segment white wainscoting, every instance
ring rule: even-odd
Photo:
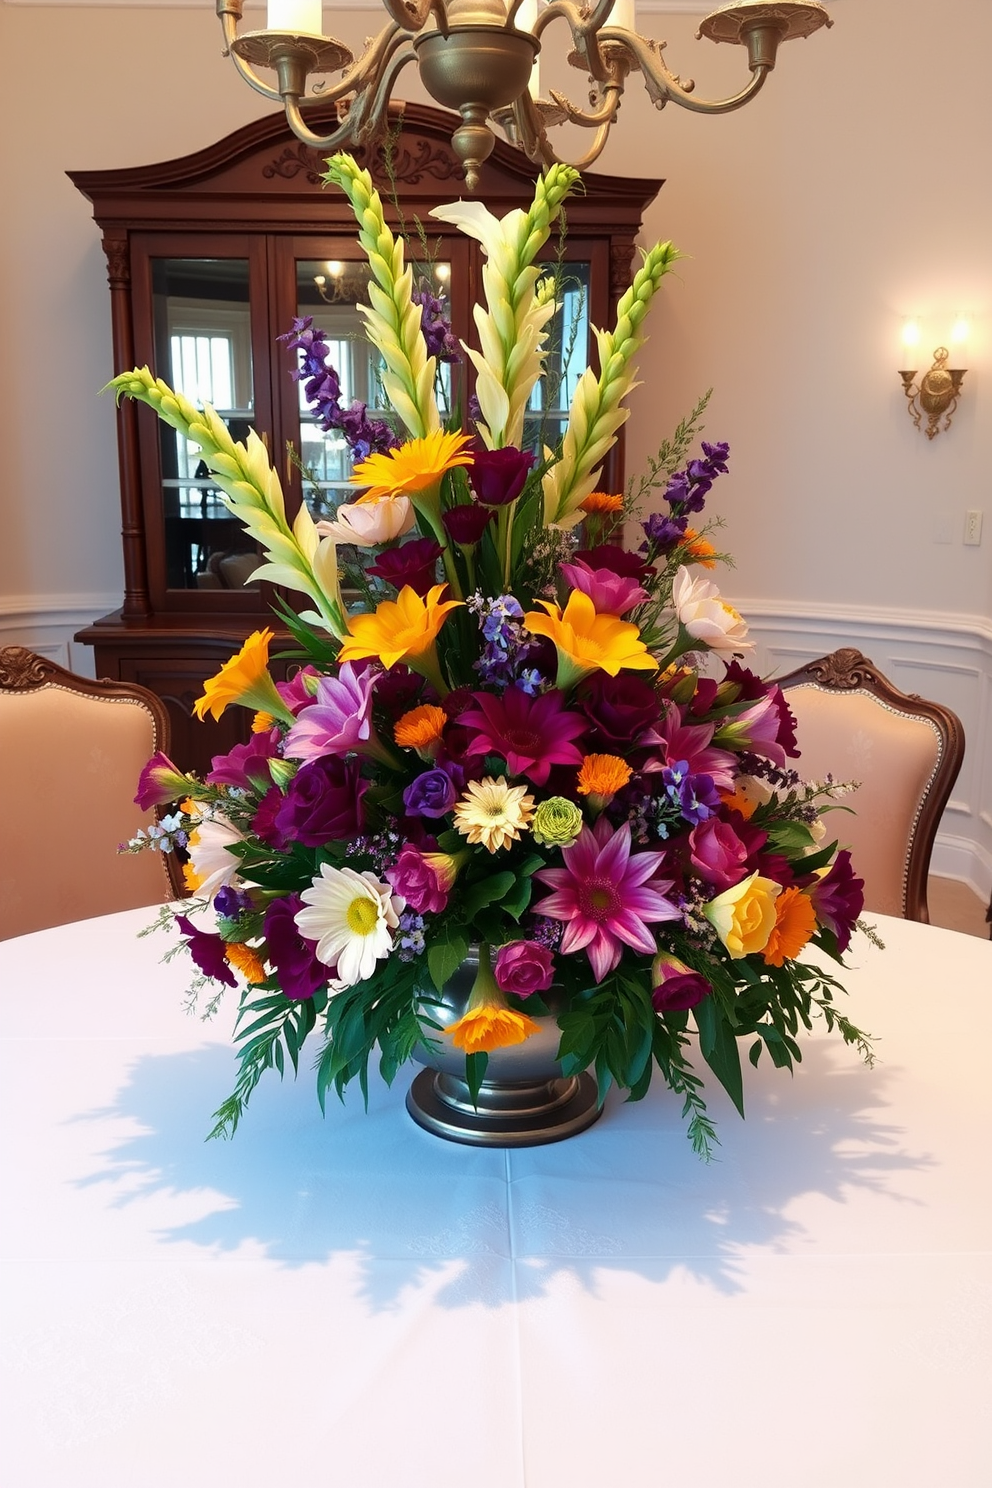
[[[0,597],[0,646],[16,645],[25,647],[81,675],[91,677],[95,675],[93,649],[73,641],[73,634],[96,619],[120,606],[122,597],[118,594],[80,594],[78,595]]]
[[[968,883],[983,900],[992,895],[992,621],[979,617],[931,613],[916,615],[880,609],[855,610],[849,607],[819,605],[815,613],[790,602],[733,598],[748,620],[756,645],[755,668],[767,675],[781,674],[844,645],[858,648],[904,692],[919,694],[950,706],[962,720],[966,741],[964,764],[938,833],[933,862],[934,872]],[[119,595],[79,595],[0,598],[0,645],[24,645],[84,675],[94,675],[92,650],[71,640],[75,631],[120,604]]]

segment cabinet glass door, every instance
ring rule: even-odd
[[[544,375],[534,387],[524,422],[523,446],[540,454],[544,447],[555,448],[565,432],[571,400],[580,377],[589,364],[591,265],[585,261],[565,261],[559,264],[544,265],[544,271],[557,279],[556,298],[559,306],[549,326]]]
[[[155,257],[151,262],[156,367],[175,389],[197,406],[208,401],[225,421],[235,440],[244,440],[256,417],[249,292],[249,260],[245,258],[189,258]],[[240,522],[230,516],[196,446],[163,422],[159,434],[167,589],[226,590],[242,589],[262,560]]]

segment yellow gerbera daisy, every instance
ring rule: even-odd
[[[443,729],[447,722],[447,716],[443,709],[433,704],[425,704],[408,711],[397,722],[394,729],[394,740],[399,746],[413,748],[422,752],[432,750],[440,740]]]
[[[431,587],[425,599],[421,598],[411,586],[403,586],[395,601],[383,600],[373,612],[350,617],[348,621],[349,636],[343,642],[338,656],[339,663],[376,657],[387,670],[401,660],[430,679],[443,695],[448,690],[439,674],[435,646],[436,638],[449,612],[461,605],[463,601],[440,599],[447,586],[442,584]]]
[[[546,616],[535,610],[524,615],[524,624],[532,633],[550,638],[557,647],[559,661],[557,685],[565,691],[593,671],[600,669],[615,677],[621,669],[657,670],[659,664],[640,639],[638,627],[613,615],[597,613],[592,599],[576,589],[570,596],[564,611],[551,601],[539,600],[539,604],[547,611]]]
[[[490,852],[494,852],[520,838],[521,831],[528,826],[534,811],[534,797],[528,794],[525,786],[511,786],[501,777],[487,777],[479,782],[469,782],[466,793],[454,807],[454,823],[456,830],[466,837],[469,843],[482,843]]]
[[[269,646],[274,634],[269,628],[255,632],[247,639],[239,652],[228,660],[217,674],[204,683],[204,693],[194,704],[194,713],[202,722],[208,710],[216,722],[230,703],[236,703],[272,714],[290,723],[294,721],[292,713],[285,706],[268,671]]]
[[[486,1052],[521,1043],[533,1034],[540,1031],[539,1025],[527,1015],[504,1006],[485,1004],[466,1012],[460,1020],[448,1029],[453,1043],[467,1054]]]
[[[357,500],[358,505],[383,498],[406,495],[413,497],[437,485],[449,469],[472,464],[474,456],[464,448],[471,442],[469,436],[446,432],[440,429],[422,438],[414,439],[387,453],[373,453],[355,467],[351,478],[353,484],[369,487]]]

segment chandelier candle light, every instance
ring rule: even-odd
[[[679,254],[667,241],[647,250],[610,330],[597,331],[599,366],[578,378],[560,445],[525,448],[524,415],[544,368],[560,286],[541,256],[578,172],[555,164],[537,181],[531,207],[496,218],[475,200],[435,210],[483,243],[485,303],[476,307],[476,407],[468,430],[443,426],[436,394],[437,359],[457,354],[433,293],[416,286],[369,175],[342,153],[329,160],[326,179],[350,199],[373,276],[364,318],[392,416],[370,420],[362,404],[343,409],[324,334],[305,317],[285,336],[322,427],[341,431],[353,451],[355,498],[317,524],[304,504],[291,522],[261,438],[236,443],[213,408],[196,408],[144,367],[114,378],[115,392],[144,401],[199,449],[230,510],[265,551],[260,577],[302,595],[303,613],[279,606],[299,666],[282,682],[268,669],[272,631],[257,631],[205,687],[198,716],[241,705],[253,713],[251,740],[215,757],[203,780],[156,754],[142,773],[136,800],[169,813],[127,849],[184,850],[191,902],[163,910],[160,924],[178,930],[198,970],[194,995],[238,996],[239,1071],[234,1092],[216,1114],[215,1134],[234,1132],[261,1074],[313,1053],[318,1096],[366,1081],[372,1056],[388,1082],[411,1057],[425,1066],[407,1096],[411,1115],[429,1131],[466,1143],[519,1146],[569,1137],[596,1120],[611,1084],[643,1097],[656,1067],[680,1100],[694,1147],[706,1154],[715,1138],[692,1057],[698,1055],[744,1114],[740,1045],[786,1069],[802,1057],[797,1036],[818,1017],[870,1056],[865,1037],[840,1010],[824,958],[841,964],[863,907],[862,883],[828,816],[842,788],[802,780],[790,763],[799,753],[785,696],[741,662],[753,648],[744,621],[708,575],[720,557],[699,519],[713,483],[728,471],[728,445],[706,442],[692,455],[705,398],[659,452],[648,477],[622,495],[598,489],[602,465],[624,420],[649,306]],[[656,488],[661,510],[638,510]]]
[[[774,66],[780,42],[809,35],[832,22],[819,0],[734,0],[704,18],[696,36],[746,47],[751,80],[731,98],[709,101],[695,97],[693,81],[670,72],[663,59],[665,43],[642,37],[634,29],[634,0],[600,0],[591,6],[556,0],[542,7],[533,0],[381,0],[389,20],[358,60],[344,43],[323,35],[320,0],[269,0],[266,30],[239,33],[244,0],[216,0],[226,48],[244,79],[263,96],[282,103],[291,129],[302,142],[322,151],[367,144],[385,137],[389,102],[399,74],[413,60],[431,98],[462,116],[451,140],[471,191],[477,190],[480,168],[494,146],[489,121],[495,121],[530,160],[546,166],[561,159],[548,137],[547,128],[569,122],[594,131],[592,145],[576,164],[583,169],[599,157],[616,116],[629,74],[638,72],[653,103],[660,110],[668,101],[699,113],[725,113],[740,107],[756,95]],[[567,62],[589,75],[591,104],[584,110],[553,89],[549,100],[540,100],[538,61],[547,28],[560,19],[568,28],[571,46]],[[305,122],[306,107],[320,101],[337,104],[340,125],[325,137],[315,134]],[[342,76],[334,83],[317,82],[308,96],[309,79],[339,72]],[[259,67],[276,71],[275,87],[258,75]]]

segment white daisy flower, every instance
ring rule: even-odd
[[[190,833],[188,841],[189,862],[185,872],[187,886],[191,891],[212,899],[222,886],[239,887],[242,882],[238,872],[242,861],[230,849],[245,839],[226,817],[219,813],[203,817]]]
[[[398,928],[399,916],[407,901],[401,896],[394,894],[389,884],[380,882],[372,872],[359,873],[349,868],[336,868],[324,862],[318,878],[301,895],[306,907],[297,912],[295,922],[300,932],[307,940],[316,941],[316,957],[335,971],[333,990],[342,990],[368,978],[374,972],[377,960],[386,958],[393,949],[392,932]]]

